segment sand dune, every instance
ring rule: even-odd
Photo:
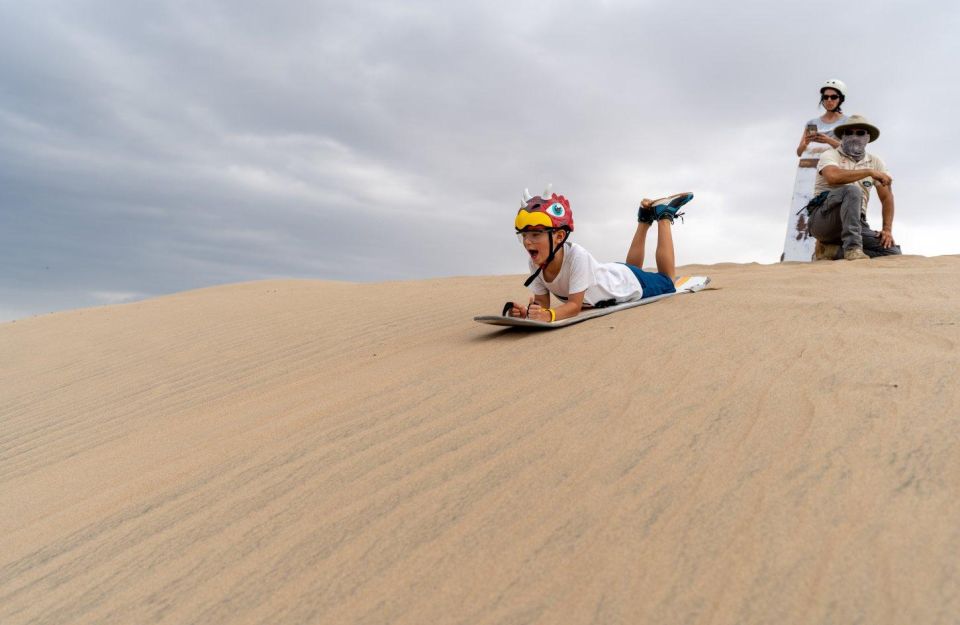
[[[464,278],[366,285],[313,281],[270,281],[211,288],[125,305],[60,313],[0,325],[0,624],[25,623],[484,623],[954,623],[960,614],[960,430],[957,383],[960,333],[960,257],[900,257],[858,262],[687,267],[686,272],[711,274],[715,287],[545,334],[473,324],[472,315],[496,312],[504,300],[524,297],[521,277]]]

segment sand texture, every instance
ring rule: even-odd
[[[546,333],[472,323],[472,315],[497,313],[505,300],[525,297],[521,276],[462,278],[368,285],[314,281],[269,281],[217,287],[131,304],[53,314],[0,325],[0,624],[324,624],[957,623],[960,618],[960,256],[805,264],[693,266],[684,272],[710,274],[714,287]]]

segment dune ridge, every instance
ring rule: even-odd
[[[502,301],[524,297],[521,276],[469,277],[368,285],[319,281],[266,281],[210,288],[135,303],[65,312],[0,325],[0,619],[1,623],[950,623],[960,614],[960,468],[957,372],[960,361],[960,257],[903,257],[848,263],[687,266],[684,273],[711,275],[713,288],[546,333],[480,326],[470,317],[499,311]]]

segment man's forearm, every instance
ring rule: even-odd
[[[892,231],[892,226],[894,218],[894,198],[892,192],[889,192],[881,197],[882,211],[882,230],[888,231]]]
[[[843,170],[838,167],[833,166],[826,168],[821,172],[828,184],[833,185],[846,184],[856,182],[864,178],[873,176],[873,169]]]

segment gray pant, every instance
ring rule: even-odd
[[[822,205],[811,213],[808,222],[808,233],[822,243],[829,244],[841,244],[843,249],[861,248],[869,256],[898,255],[902,253],[898,244],[885,249],[881,244],[880,233],[870,228],[861,212],[862,190],[857,184],[847,184],[830,191]]]

